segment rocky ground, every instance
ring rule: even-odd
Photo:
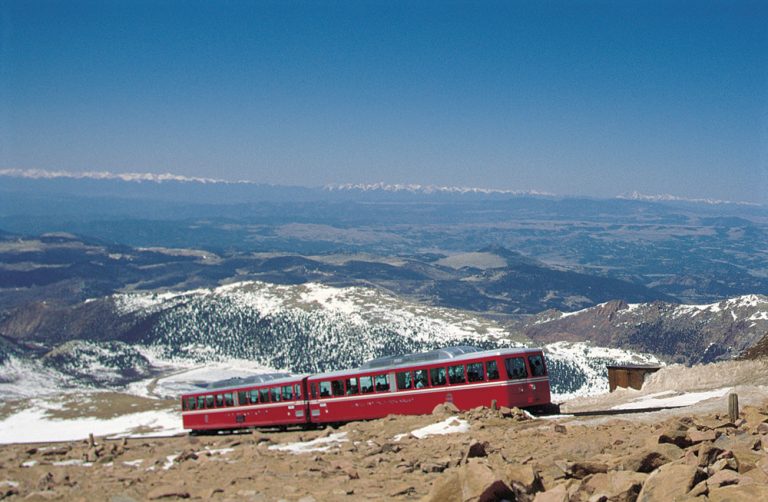
[[[116,440],[96,438],[93,446],[87,441],[50,444],[21,444],[0,446],[0,497],[12,500],[107,500],[116,502],[186,498],[222,500],[290,501],[363,500],[491,501],[496,500],[573,501],[768,500],[768,398],[760,404],[742,407],[740,420],[729,422],[726,408],[720,413],[691,414],[684,408],[672,416],[661,414],[629,415],[532,419],[519,411],[479,409],[460,414],[441,406],[430,416],[392,416],[376,421],[351,423],[335,429],[308,431],[264,431],[235,435]],[[435,430],[458,432],[424,437],[421,428],[439,423]]]

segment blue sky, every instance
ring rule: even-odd
[[[292,2],[68,1],[0,0],[0,168],[173,172],[179,174],[297,185],[380,182],[430,184],[541,190],[570,195],[611,196],[631,190],[768,203],[768,3],[763,1],[439,2],[417,1]]]

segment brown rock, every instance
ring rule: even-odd
[[[698,449],[698,465],[701,467],[706,467],[712,464],[717,458],[717,457],[723,453],[723,450],[715,446],[710,443],[702,443]]]
[[[450,416],[455,414],[459,412],[459,409],[452,403],[446,402],[438,405],[433,409],[432,414],[440,416]]]
[[[567,429],[565,425],[557,424],[554,425],[554,430],[556,433],[560,433],[564,434],[567,433]]]
[[[484,502],[491,502],[505,500],[514,500],[514,494],[508,485],[493,472],[489,466],[477,459],[472,459],[462,467],[459,474],[461,482],[462,501],[467,502],[471,501]]]
[[[736,471],[724,469],[719,471],[715,473],[706,480],[709,489],[736,484],[740,483],[740,476]]]
[[[530,500],[536,493],[544,490],[544,488],[541,476],[531,465],[515,464],[507,465],[506,472],[506,478],[509,485],[515,494],[518,501]]]
[[[742,479],[741,483],[752,482],[760,484],[764,484],[768,485],[768,474],[759,467],[756,467],[752,469],[743,473],[741,473]]]
[[[700,431],[694,428],[690,428],[687,433],[688,438],[691,444],[698,444],[707,441],[711,442],[716,440],[719,434],[716,430],[710,430]]]
[[[666,443],[673,444],[681,448],[686,448],[692,445],[692,443],[686,431],[675,428],[671,428],[659,435],[658,440],[658,444],[664,444]]]
[[[445,473],[434,481],[430,493],[423,499],[423,502],[462,502],[462,490],[461,481],[457,470],[452,470]]]
[[[189,498],[190,496],[188,492],[183,487],[176,485],[168,485],[162,486],[153,489],[147,493],[147,498],[150,500],[154,500],[173,497],[178,498]]]
[[[706,480],[700,482],[691,489],[686,496],[694,498],[702,496],[708,494],[709,488]]]
[[[446,470],[450,464],[450,460],[441,459],[433,462],[429,462],[421,463],[420,470],[425,473],[431,473],[442,472]]]
[[[474,458],[485,457],[488,455],[487,450],[488,443],[486,442],[480,443],[482,442],[474,441],[469,447],[465,455],[465,458]]]
[[[37,489],[41,491],[46,491],[54,489],[56,485],[54,476],[52,472],[47,472],[38,480],[37,485]]]
[[[650,449],[641,449],[624,460],[624,467],[629,470],[644,473],[650,473],[662,465],[666,464],[679,459],[683,456],[683,450],[672,444],[660,444]]]
[[[711,490],[708,494],[708,498],[710,502],[734,502],[755,501],[753,502],[768,500],[768,486],[764,485],[751,484],[745,485],[740,484],[722,487]]]
[[[604,463],[591,461],[582,461],[578,462],[574,462],[568,465],[566,472],[566,474],[570,477],[578,479],[582,479],[591,474],[604,473],[608,472],[608,465]]]
[[[653,471],[645,482],[637,500],[639,502],[666,502],[685,495],[697,484],[706,477],[705,473],[695,466],[674,463],[664,465]]]
[[[709,466],[708,471],[710,475],[725,469],[735,471],[739,471],[739,465],[738,460],[734,457],[730,457],[726,458],[721,458]]]
[[[537,493],[532,502],[569,502],[569,495],[566,484],[560,484],[549,490],[542,492]]]
[[[406,484],[400,483],[402,484],[397,484],[393,487],[389,489],[387,493],[389,497],[396,497],[403,496],[411,494],[415,492],[415,487],[411,484],[404,483]]]
[[[586,479],[580,490],[581,493],[585,493],[591,501],[593,497],[604,497],[604,500],[612,502],[634,502],[636,499],[648,475],[630,471],[611,471],[606,473],[598,473]]]
[[[175,463],[181,463],[190,460],[197,460],[198,456],[194,450],[188,449],[190,450],[185,450],[180,453],[174,460]]]

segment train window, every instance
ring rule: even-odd
[[[193,410],[195,410],[197,402],[195,398],[189,398],[188,401],[188,409]]]
[[[482,363],[472,363],[467,365],[467,378],[469,382],[484,381],[484,371]]]
[[[415,370],[414,375],[415,386],[418,390],[418,388],[423,388],[428,386],[427,370]]]
[[[243,405],[248,403],[247,396],[247,392],[245,391],[240,391],[237,393],[238,399],[238,403],[239,405]]]
[[[310,385],[310,387],[311,395],[312,399],[317,399],[317,388],[316,383],[312,382]]]
[[[187,400],[183,398],[181,399],[182,409],[184,411],[188,410],[187,409]]]
[[[358,379],[356,378],[350,378],[346,380],[346,387],[347,395],[351,395],[358,394],[359,392]]]
[[[507,373],[509,379],[519,379],[528,377],[527,372],[525,365],[525,360],[521,357],[515,357],[511,358],[507,358],[505,361],[505,365]]]
[[[363,376],[365,377],[360,377],[360,382],[361,392],[365,394],[366,393],[372,393],[374,390],[372,377],[368,376]]]
[[[257,404],[259,401],[258,394],[258,390],[251,390],[249,394],[249,398],[250,404]]]
[[[274,387],[269,389],[270,391],[270,398],[271,402],[277,402],[281,401],[280,387]]]
[[[222,394],[218,394],[215,396],[216,402],[216,407],[223,407],[224,405],[224,397]]]
[[[390,387],[389,386],[388,375],[386,374],[375,375],[375,387],[377,392],[384,392],[389,391]]]
[[[205,397],[203,396],[199,396],[197,400],[198,400],[198,409],[204,409],[205,407]]]
[[[209,395],[205,397],[206,408],[214,408],[214,397],[213,395]]]
[[[499,374],[496,360],[486,361],[486,369],[488,380],[494,380],[499,379]]]
[[[456,384],[465,383],[464,369],[464,365],[456,365],[454,366],[450,366],[448,369],[449,382],[452,384]]]
[[[284,401],[288,401],[293,400],[293,389],[292,385],[287,385],[289,386],[283,386],[282,389],[282,400]]]
[[[327,381],[324,381],[319,383],[320,391],[320,397],[330,397],[331,395],[331,383]]]
[[[408,371],[404,372],[398,372],[396,375],[397,387],[399,390],[408,389],[412,388],[411,372]]]
[[[228,406],[234,406],[234,398],[233,393],[225,393],[224,396],[225,405]]]
[[[268,403],[269,401],[269,390],[265,388],[259,390],[260,402],[263,403]]]
[[[331,385],[332,391],[333,396],[343,396],[344,394],[344,382],[341,380],[333,380],[335,381],[331,381]]]
[[[295,399],[301,399],[301,387],[299,384],[295,384]]]
[[[432,386],[440,386],[446,384],[446,370],[442,366],[438,368],[430,368],[430,378]]]
[[[532,372],[534,377],[540,376],[544,376],[546,373],[545,367],[543,363],[543,359],[541,355],[533,355],[528,357]]]

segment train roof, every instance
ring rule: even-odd
[[[203,394],[214,391],[217,392],[228,390],[236,390],[244,387],[248,387],[266,384],[280,384],[300,380],[307,375],[295,375],[288,373],[269,373],[253,375],[248,377],[235,377],[208,383],[196,384],[201,389],[185,393],[182,395]]]
[[[383,357],[368,361],[357,368],[310,375],[311,379],[332,377],[355,374],[366,374],[376,372],[383,369],[394,370],[421,364],[429,364],[444,361],[462,361],[491,356],[541,352],[541,348],[529,348],[523,347],[515,348],[483,350],[470,346],[454,346],[422,353]]]

